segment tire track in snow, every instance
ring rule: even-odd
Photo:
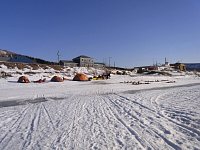
[[[41,104],[34,104],[33,107],[36,106],[36,107],[33,114],[31,116],[30,122],[31,121],[28,127],[28,130],[26,134],[25,139],[23,143],[24,144],[22,144],[20,149],[28,149],[29,147],[30,145],[31,147],[32,142],[32,138],[33,134],[37,134],[37,132],[35,133],[33,133],[37,130],[40,118],[40,114],[41,108],[42,107]]]
[[[18,122],[11,128],[12,133],[6,130],[5,131],[9,133],[0,144],[0,149],[9,149],[16,145],[16,149],[21,148],[17,146],[20,144],[22,149],[135,149],[196,149],[200,148],[200,145],[196,139],[200,136],[193,129],[199,131],[199,128],[190,126],[183,124],[178,120],[176,120],[166,115],[174,110],[169,106],[165,106],[166,102],[165,100],[161,101],[163,97],[158,90],[149,92],[139,93],[142,95],[135,94],[130,98],[128,94],[123,95],[117,94],[98,92],[100,93],[89,95],[76,95],[72,98],[67,98],[61,102],[53,101],[45,102],[37,104],[30,104],[22,106],[15,106],[18,108],[23,108],[28,106],[26,114],[19,114],[16,120],[11,121],[10,123]],[[174,105],[178,105],[173,109],[178,111],[173,113],[176,115],[188,110],[181,108],[185,105],[178,104],[178,101],[171,104]],[[180,142],[192,142],[189,144],[182,145],[176,141],[177,136]],[[23,135],[26,139],[16,139],[19,134]],[[178,125],[179,124],[192,128],[191,129],[187,129]],[[192,103],[198,104],[196,101],[200,98],[197,97]],[[198,112],[197,114],[192,114],[199,120]],[[14,117],[11,112],[7,116]],[[186,131],[191,135],[186,135]],[[192,147],[183,147],[186,145]],[[193,139],[192,135],[196,135]],[[193,118],[188,118],[192,121]],[[7,140],[11,138],[10,142]],[[170,118],[173,122],[169,121]],[[13,109],[11,106],[9,109]],[[184,116],[186,114],[180,114]],[[170,94],[168,91],[166,93]]]
[[[115,140],[118,145],[115,145],[121,148],[122,148],[126,145],[125,144],[123,140],[121,136],[120,138],[120,132],[118,131],[116,132],[117,129],[115,121],[113,119],[115,118],[112,113],[109,109],[106,103],[105,104],[105,99],[103,97],[99,96],[100,102],[102,103],[101,108],[101,115],[99,116],[103,116],[104,120],[104,122],[102,119],[102,127],[105,134],[105,136],[106,144],[110,145],[111,141]],[[115,144],[113,142],[113,148]],[[110,131],[109,129],[110,127]],[[110,140],[111,139],[113,140]]]
[[[94,139],[90,146],[90,149],[108,149],[108,146],[112,147],[113,145],[113,140],[111,143],[109,136],[110,138],[110,135],[114,136],[113,134],[109,132],[110,120],[106,114],[103,108],[105,108],[105,103],[101,103],[104,102],[99,95],[94,95],[96,96],[90,97],[94,99],[91,101],[92,105],[92,111],[91,113],[89,112],[91,120],[91,122],[90,120],[91,125],[89,128],[93,130],[89,131],[93,134],[92,139]]]
[[[142,139],[147,143],[153,147],[153,149],[158,149],[158,145],[156,145],[154,144],[156,140],[155,138],[151,143],[151,144],[149,143],[151,140],[147,142],[143,136],[142,136],[143,134],[144,133],[140,133],[140,127],[142,126],[146,128],[148,132],[154,135],[154,137],[158,136],[159,137],[165,142],[167,143],[169,147],[177,149],[182,149],[179,146],[169,140],[159,133],[158,132],[156,128],[156,130],[143,122],[139,119],[140,118],[144,118],[148,119],[148,116],[144,116],[144,115],[144,111],[142,114],[143,116],[138,116],[139,118],[138,119],[137,117],[132,115],[131,113],[127,111],[131,105],[130,105],[123,100],[127,100],[129,98],[126,98],[119,96],[119,99],[115,100],[110,99],[111,101],[115,101],[115,105],[119,105],[118,108],[121,108],[122,111],[123,112],[118,114],[126,114],[134,119],[137,119],[134,122],[135,125],[131,127],[138,128],[137,130],[138,136],[142,137],[143,137]],[[162,126],[159,129],[165,133],[166,133],[170,132],[166,130],[162,125],[158,123],[156,127]],[[153,115],[157,115],[156,114],[154,111],[152,112],[147,109],[148,112],[145,112],[145,113]],[[116,101],[118,101],[125,104],[126,105],[121,105]],[[148,122],[157,121],[155,120],[151,120]],[[151,136],[150,134],[151,138],[153,138],[152,135]],[[139,113],[134,110],[137,113],[135,114]],[[133,103],[136,104],[138,103]],[[133,109],[135,108],[130,108]],[[135,124],[137,123],[138,125]]]
[[[55,130],[55,127],[52,120],[50,115],[48,111],[45,106],[45,104],[41,103],[42,106],[44,110],[45,114],[46,114],[49,121],[52,126],[53,130]]]
[[[126,116],[130,117],[125,121],[129,121],[126,123],[130,124],[130,129],[135,128],[133,129],[137,129],[137,133],[139,137],[144,140],[144,144],[146,141],[146,145],[150,145],[149,146],[148,148],[152,149],[156,149],[156,148],[158,149],[159,148],[148,140],[148,139],[146,140],[143,135],[144,129],[145,126],[148,129],[149,127],[144,124],[139,118],[143,117],[145,117],[140,115],[142,115],[141,112],[138,112],[135,110],[134,109],[135,115],[134,115],[128,111],[134,108],[128,108],[129,104],[128,104],[123,101],[124,99],[125,98],[121,99],[123,98],[119,96],[117,97],[116,97],[113,103],[115,103],[115,105],[118,105],[120,109],[118,109],[118,111],[120,115],[120,116],[125,115],[122,117],[126,118]],[[148,131],[149,133],[153,134],[151,130],[148,130]],[[123,102],[126,105],[121,105]],[[140,104],[139,107],[141,110]],[[147,109],[148,111],[150,110],[148,109]],[[130,121],[132,122],[128,123]],[[112,101],[111,98],[110,100]],[[118,98],[120,99],[117,99]],[[118,101],[120,102],[117,102]],[[121,101],[121,104],[120,103]],[[132,123],[133,122],[135,123]]]
[[[8,131],[7,131],[3,137],[2,139],[1,137],[0,144],[0,149],[5,149],[13,137],[13,136],[16,132],[20,126],[25,117],[27,113],[29,108],[31,107],[29,106],[27,106],[20,114],[18,118],[12,125]],[[3,141],[7,140],[6,141],[6,142]],[[6,144],[3,144],[4,143]]]
[[[194,133],[200,137],[200,131],[197,129],[187,126],[183,124],[181,124],[169,118],[162,114],[164,113],[160,112],[160,116],[164,117],[165,118],[169,121],[178,126],[184,129],[190,131],[188,132]]]
[[[107,105],[104,101],[105,97],[101,95],[97,94],[97,95],[91,97],[89,96],[88,95],[88,99],[90,99],[87,104],[88,104],[85,109],[85,113],[84,117],[82,121],[84,121],[84,132],[81,132],[85,135],[86,139],[83,144],[88,142],[91,144],[85,149],[127,149],[131,147],[136,147],[134,142],[129,140],[127,141],[126,135],[123,134],[128,134],[127,130],[124,127],[123,131],[122,128],[118,128],[122,125],[115,118],[111,111],[109,109]],[[84,120],[84,118],[87,118],[87,122],[85,121]]]
[[[73,149],[74,145],[73,147],[73,141],[75,141],[74,135],[75,137],[76,135],[76,133],[72,133],[77,131],[75,131],[78,125],[77,121],[78,113],[80,109],[78,109],[80,104],[81,99],[75,96],[73,97],[71,97],[71,102],[72,100],[70,107],[75,109],[71,109],[73,110],[73,113],[71,115],[72,118],[70,122],[71,122],[68,128],[61,130],[63,131],[58,131],[56,132],[61,132],[61,133],[57,135],[57,137],[52,141],[54,142],[52,142],[50,147],[53,149],[66,149],[66,146],[68,146]],[[70,146],[65,143],[70,139],[67,138],[71,138],[71,142],[72,141]]]
[[[116,96],[120,97],[125,100],[129,101],[140,106],[141,107],[145,109],[147,109],[152,112],[156,112],[155,111],[146,106],[143,105],[135,101],[132,101],[128,98],[121,95],[115,93]]]
[[[144,140],[139,137],[138,133],[129,127],[125,122],[125,121],[122,120],[114,111],[109,105],[106,101],[105,102],[107,105],[110,111],[111,111],[113,115],[119,123],[123,125],[128,132],[129,130],[129,132],[134,138],[138,144],[139,147],[143,149],[144,148],[148,148],[148,149],[152,147],[150,146],[146,146],[148,145]],[[117,106],[108,96],[107,98],[114,106],[119,108],[119,106]]]
[[[2,122],[0,124],[0,130],[3,130],[3,128],[8,127],[11,123],[12,125],[12,123],[14,119],[11,118],[18,118],[19,116],[20,115],[15,112],[10,113],[12,114],[8,114],[6,113],[1,116],[5,116],[6,117],[1,117],[0,119]]]
[[[176,121],[175,121],[169,117],[165,115],[164,111],[165,113],[166,111],[167,113],[166,108],[163,107],[161,110],[160,107],[157,101],[162,98],[163,100],[165,96],[169,97],[169,92],[171,96],[173,92],[174,91],[170,92],[168,90],[168,93],[163,94],[159,96],[153,101],[155,101],[154,105],[155,103],[157,110],[158,108],[158,112],[157,112],[160,117],[164,118],[168,121],[177,126],[183,130],[183,133],[186,132],[188,133],[188,131],[190,135],[194,137],[196,137],[197,140],[200,141],[200,130],[193,128],[195,127],[190,127],[186,125],[182,124],[184,123],[180,123]],[[177,90],[175,93],[176,95],[185,91],[185,89],[179,89],[181,90],[177,92]],[[169,110],[173,109],[169,107]],[[198,99],[197,97],[196,100]],[[175,113],[177,113],[176,111]],[[177,108],[176,109],[177,111]]]
[[[154,91],[143,93],[140,94],[147,96],[139,99],[143,99],[143,98],[147,101],[150,99],[151,103],[154,101],[156,102],[152,104],[155,104],[157,106],[153,107],[157,109],[157,114],[161,120],[165,121],[164,124],[167,123],[173,132],[173,137],[172,136],[169,138],[173,138],[173,142],[174,141],[179,141],[175,143],[181,146],[180,144],[183,144],[184,146],[191,145],[190,140],[194,141],[195,138],[197,143],[200,141],[200,137],[199,134],[200,132],[198,126],[189,126],[184,124],[178,120],[171,119],[171,118],[167,116],[166,117],[164,112],[167,112],[164,110],[168,107],[170,111],[172,107],[180,107],[180,109],[186,108],[182,111],[182,114],[184,111],[188,112],[185,109],[190,108],[190,106],[181,107],[185,105],[181,105],[179,101],[183,99],[181,98],[186,95],[190,97],[192,97],[186,94],[183,95],[182,93],[187,93],[188,89],[189,88],[183,88],[175,91],[171,90],[169,90],[163,93],[163,90],[162,93]],[[196,90],[197,96],[196,94],[194,95],[198,98],[192,99],[194,98],[190,98],[190,103],[185,103],[188,104],[192,103],[192,106],[195,106],[194,105],[198,99],[199,90]],[[172,102],[171,106],[169,106],[165,108],[163,105],[164,104],[170,103]],[[188,94],[193,94],[195,90],[191,89],[192,91],[191,93],[189,90]],[[149,93],[151,95],[154,95],[153,98],[150,96],[151,98],[149,98]],[[163,99],[163,103],[159,104],[160,103],[160,99]],[[196,144],[193,142],[198,148],[199,144]],[[176,139],[175,137],[177,137],[181,139]],[[171,94],[174,93],[175,97]],[[157,92],[158,96],[155,96]],[[173,103],[177,101],[179,103]],[[181,143],[179,140],[183,141]],[[171,98],[175,98],[174,100]],[[186,92],[183,91],[187,90],[186,91]],[[166,97],[167,99],[167,100],[165,99]],[[174,109],[177,110],[177,108]],[[188,113],[191,114],[191,112]],[[188,144],[186,143],[187,141],[188,143]],[[169,97],[169,101],[168,99]]]
[[[62,146],[62,145],[66,138],[68,138],[71,132],[74,130],[73,121],[72,121],[69,126],[68,128],[64,129],[61,131],[56,131],[60,133],[53,139],[53,141],[50,146],[51,149],[59,149],[64,146]]]
[[[182,149],[177,145],[166,138],[161,134],[156,131],[157,130],[149,126],[141,121],[140,120],[138,117],[137,120],[140,125],[145,126],[146,130],[147,128],[149,133],[153,133],[155,137],[156,135],[158,136],[172,148],[174,148],[178,150]],[[160,130],[162,131],[166,134],[167,134],[170,132],[164,128],[161,124],[157,124],[158,129],[162,129]],[[127,111],[126,110],[124,107],[125,114],[126,113],[130,116],[134,118],[135,118],[135,116],[131,116],[133,115]],[[146,118],[147,120],[148,116],[141,116],[139,117]],[[153,148],[160,149],[157,147],[155,147],[152,145]],[[151,120],[155,122],[157,120]],[[121,102],[123,102],[122,99]]]
[[[33,107],[35,107],[30,119],[30,124],[28,124],[24,142],[23,143],[20,149],[29,149],[29,148],[33,149],[37,149],[46,146],[44,147],[49,147],[43,142],[50,141],[48,142],[52,141],[51,135],[54,134],[56,129],[53,123],[53,121],[49,113],[49,110],[45,107],[46,103],[42,102],[43,103],[34,104]],[[41,145],[41,143],[45,144],[46,145]],[[35,140],[36,139],[38,140]]]
[[[78,103],[77,101],[76,106],[75,112],[73,118],[72,125],[72,129],[70,130],[68,135],[72,135],[70,136],[71,138],[70,149],[75,149],[75,146],[76,142],[74,141],[79,140],[75,137],[77,137],[77,133],[78,119],[76,119],[80,116],[78,114],[80,113],[82,109],[78,108],[80,107],[80,101],[82,100],[78,99]]]

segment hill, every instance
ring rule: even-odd
[[[12,62],[27,63],[34,63],[45,64],[52,65],[56,65],[59,63],[47,61],[39,58],[35,58],[33,57],[20,54],[18,54],[8,50],[4,50],[0,49],[0,61],[7,62]]]
[[[200,63],[185,63],[186,67],[188,71],[200,71]]]

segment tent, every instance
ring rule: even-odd
[[[73,79],[73,81],[89,81],[88,77],[84,74],[80,73],[78,73],[78,75],[77,73]]]
[[[18,82],[21,83],[30,83],[29,79],[25,76],[21,76],[20,78],[19,76]]]
[[[58,76],[54,76],[51,80],[51,82],[63,82],[64,81],[63,78],[62,78]]]

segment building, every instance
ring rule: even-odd
[[[73,62],[78,63],[78,66],[81,67],[94,67],[94,62],[93,58],[83,55],[77,57],[73,59],[72,58]]]
[[[106,67],[104,63],[94,63],[94,68],[105,68]]]
[[[137,70],[137,73],[141,73],[151,71],[158,70],[158,67],[156,66],[144,66],[140,67],[135,67],[135,70]]]
[[[67,60],[62,60],[58,63],[61,65],[71,67],[88,67],[101,68],[105,68],[105,64],[103,63],[94,62],[94,59],[88,56],[82,55],[81,55],[77,57],[72,59],[72,61],[70,60],[71,61]]]
[[[173,64],[170,64],[170,66],[176,70],[181,71],[186,71],[186,65],[182,63],[177,63]]]
[[[72,61],[62,60],[58,63],[63,66],[73,67],[77,67],[78,65],[79,64]]]

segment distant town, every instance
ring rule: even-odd
[[[157,64],[146,66],[139,66],[132,68],[122,68],[114,66],[106,65],[105,63],[97,62],[94,61],[95,59],[89,56],[83,55],[81,55],[71,59],[72,60],[58,60],[58,62],[52,62],[44,60],[39,58],[35,58],[30,56],[26,56],[21,54],[17,54],[13,52],[8,50],[4,50],[0,49],[0,62],[20,63],[42,64],[53,65],[59,65],[67,67],[91,67],[100,69],[107,68],[115,68],[125,70],[134,70],[138,72],[138,73],[142,73],[142,72],[155,70],[162,71],[178,70],[179,71],[200,71],[200,63],[188,63],[180,62],[172,63],[168,62],[166,58],[163,60],[163,64],[159,65]]]

